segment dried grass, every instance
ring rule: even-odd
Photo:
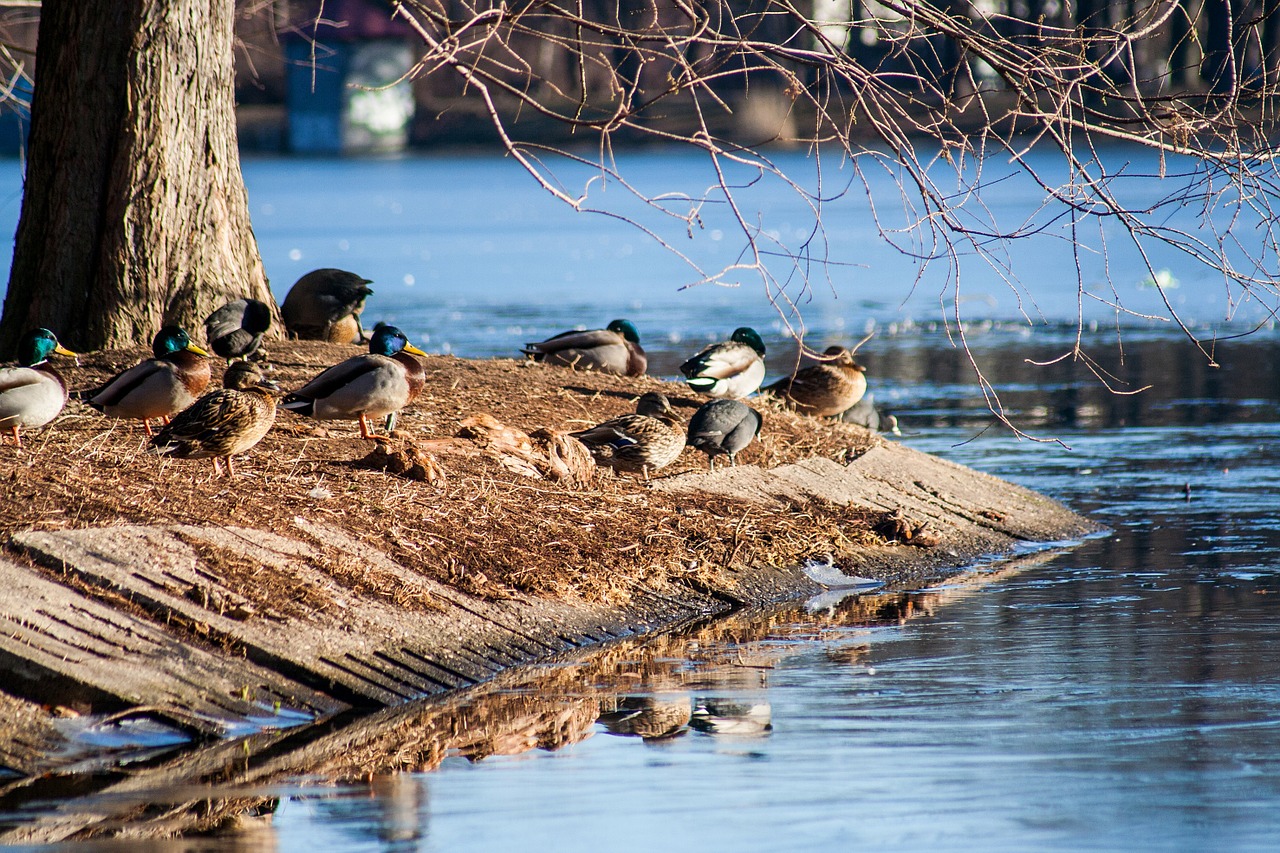
[[[533,595],[623,605],[639,586],[657,591],[681,584],[733,590],[735,569],[756,565],[788,565],[812,558],[834,557],[882,539],[871,530],[883,518],[867,510],[817,503],[775,511],[725,498],[669,494],[651,489],[637,478],[597,471],[585,484],[562,433],[633,410],[635,399],[647,390],[662,390],[686,419],[701,402],[681,386],[649,378],[623,379],[510,360],[471,361],[436,355],[424,360],[428,382],[423,396],[401,414],[397,432],[401,447],[417,447],[424,476],[413,480],[367,462],[375,443],[360,440],[354,422],[315,422],[282,412],[269,436],[240,462],[236,480],[216,479],[209,464],[148,456],[140,424],[109,419],[73,401],[54,425],[26,436],[26,447],[0,446],[0,531],[94,527],[128,523],[166,523],[238,526],[300,536],[292,521],[298,515],[338,527],[426,576],[488,599]],[[822,422],[766,406],[763,438],[738,456],[741,463],[770,467],[814,455],[851,459],[882,439],[854,426]],[[230,587],[255,609],[283,614],[324,605],[328,592],[285,586],[261,566],[214,548],[199,553],[228,577]],[[338,558],[316,567],[342,586],[411,608],[436,606],[425,592],[374,572],[360,560]],[[359,351],[355,348],[300,342],[272,346],[275,377],[284,388],[296,387],[324,367]],[[455,439],[462,421],[479,413],[535,438],[527,465],[512,465],[500,442],[473,439],[468,452],[434,452]],[[138,351],[98,353],[63,371],[72,388],[86,388],[147,354]],[[705,458],[690,449],[661,475],[706,468]],[[561,475],[536,460],[558,454]]]

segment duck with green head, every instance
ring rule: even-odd
[[[422,365],[414,356],[427,356],[424,352],[410,343],[404,333],[396,327],[379,322],[370,340],[368,353],[355,356],[329,368],[283,400],[282,407],[297,414],[324,420],[359,420],[362,438],[372,439],[368,418],[387,417],[387,431],[393,430],[395,415],[419,395],[425,384],[425,372]]]
[[[609,323],[606,329],[564,332],[541,342],[526,344],[522,352],[534,361],[569,367],[578,370],[592,370],[623,376],[643,376],[647,369],[647,358],[640,344],[637,330],[629,320],[618,319]]]
[[[274,423],[279,386],[265,377],[256,362],[240,361],[229,365],[223,379],[224,388],[205,395],[179,414],[151,440],[149,452],[185,459],[212,458],[215,475],[235,476],[233,457],[250,449],[259,443]]]
[[[757,331],[748,327],[740,327],[732,333],[730,340],[710,345],[682,364],[680,369],[691,389],[715,398],[742,399],[757,391],[765,375],[765,346]]]
[[[21,447],[20,430],[40,428],[52,421],[62,411],[68,398],[66,385],[62,377],[47,361],[53,353],[74,357],[74,353],[60,345],[55,335],[47,329],[39,328],[26,333],[19,342],[17,365],[0,369],[0,431],[11,433],[16,446]]]
[[[148,436],[152,435],[150,420],[161,419],[167,422],[172,416],[190,406],[208,386],[211,376],[208,352],[193,343],[185,330],[176,326],[164,326],[153,339],[153,358],[145,360],[113,377],[98,388],[77,392],[75,396],[110,417],[141,419]]]
[[[679,457],[685,445],[685,430],[665,395],[657,392],[649,392],[640,397],[634,414],[629,414],[608,420],[589,429],[571,434],[586,446],[599,466],[611,468],[616,472],[641,473],[647,482],[650,472],[667,466]]]

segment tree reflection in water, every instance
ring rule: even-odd
[[[741,740],[767,736],[771,729],[768,676],[787,657],[821,642],[847,662],[856,663],[868,649],[856,641],[870,630],[933,614],[945,602],[1048,557],[1034,555],[993,565],[934,590],[824,598],[816,611],[801,602],[768,609],[743,610],[726,618],[693,624],[673,633],[633,638],[571,659],[509,671],[471,690],[361,716],[330,720],[306,728],[258,734],[140,766],[117,768],[91,791],[74,795],[71,781],[57,808],[34,809],[0,827],[0,840],[32,843],[126,833],[143,838],[222,831],[231,843],[259,845],[272,834],[271,818],[281,797],[305,800],[332,816],[356,807],[378,837],[389,841],[418,839],[426,822],[426,785],[405,774],[430,772],[449,758],[474,762],[538,750],[554,751],[583,741],[597,731],[636,737],[653,744],[685,735]],[[16,812],[10,791],[9,815]]]

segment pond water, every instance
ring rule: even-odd
[[[1280,830],[1280,343],[1273,328],[1215,347],[1216,367],[1164,323],[1117,318],[1086,299],[1083,343],[1090,358],[1037,367],[1069,350],[1078,306],[1074,265],[1060,242],[1009,250],[1036,293],[1032,324],[1020,319],[1017,295],[983,264],[966,265],[962,298],[975,358],[1014,422],[1043,442],[1016,438],[995,424],[968,359],[939,326],[950,290],[935,271],[913,289],[914,266],[883,246],[857,193],[827,219],[837,258],[835,297],[818,287],[803,308],[812,346],[878,333],[863,348],[876,401],[900,417],[903,442],[1049,493],[1111,528],[1109,535],[1029,553],[938,588],[796,605],[699,625],[501,680],[468,705],[425,711],[418,729],[449,732],[433,769],[337,787],[306,777],[266,789],[209,788],[204,798],[259,797],[263,816],[200,849],[455,850],[1273,850]],[[755,285],[677,289],[693,279],[688,267],[626,225],[564,211],[505,160],[455,157],[363,162],[251,160],[244,164],[256,230],[276,293],[319,265],[353,268],[376,282],[366,319],[391,319],[427,349],[469,356],[512,355],[523,341],[625,315],[636,322],[659,374],[672,374],[680,356],[744,323],[766,330],[775,372],[786,368],[783,320]],[[1254,305],[1230,308],[1212,277],[1167,254],[1154,257],[1169,297],[1193,326],[1227,335],[1259,320]],[[1111,285],[1143,312],[1160,296],[1142,265],[1118,249],[1083,272],[1089,287]],[[652,151],[628,157],[628,172],[642,186],[706,183],[696,159]],[[686,250],[705,270],[732,262],[739,247],[717,211]],[[804,206],[776,187],[763,206],[779,236],[805,234]],[[1029,217],[1040,198],[1013,180],[993,187],[990,206]],[[28,802],[5,822],[34,819],[60,803]],[[191,793],[149,790],[139,801],[161,804]],[[1117,387],[1141,394],[1111,395],[1093,371]]]

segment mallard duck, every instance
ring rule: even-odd
[[[604,330],[568,331],[541,342],[526,344],[522,352],[535,361],[570,367],[579,370],[592,370],[624,376],[643,376],[647,369],[647,358],[639,343],[638,331],[630,321],[623,319],[611,321]]]
[[[664,395],[656,392],[648,392],[639,399],[635,413],[614,418],[589,429],[571,434],[587,446],[598,465],[620,472],[642,473],[647,482],[650,473],[673,463],[683,450],[686,439],[678,418]]]
[[[393,430],[395,414],[419,395],[425,383],[425,371],[414,355],[426,356],[425,352],[410,344],[402,331],[395,327],[380,323],[375,328],[367,353],[350,358],[328,369],[285,398],[281,405],[289,411],[323,420],[358,419],[362,438],[373,439],[367,418],[387,416],[387,431]]]
[[[837,416],[854,406],[864,395],[867,385],[863,367],[854,360],[852,352],[844,347],[832,346],[824,351],[821,363],[801,369],[792,375],[769,385],[764,390],[803,414],[819,417]]]
[[[679,367],[691,389],[715,398],[744,398],[758,390],[765,375],[765,346],[758,333],[748,327],[740,327],[733,332],[729,341],[709,345]]]
[[[233,456],[245,452],[260,442],[274,423],[276,411],[276,395],[281,391],[275,383],[265,378],[260,367],[253,362],[241,361],[229,365],[224,376],[224,388],[205,395],[179,414],[151,440],[149,452],[185,459],[212,458],[216,475],[235,476]]]
[[[153,339],[153,358],[146,360],[118,374],[98,388],[76,393],[76,397],[96,409],[112,417],[141,419],[148,437],[153,435],[149,421],[153,419],[167,420],[175,414],[189,407],[208,386],[211,375],[207,352],[193,343],[184,329],[176,326],[164,326]]]
[[[41,327],[25,334],[19,342],[17,366],[0,368],[0,429],[11,434],[17,447],[22,447],[20,430],[39,428],[49,423],[62,411],[68,398],[65,382],[59,374],[47,361],[52,353],[75,357],[74,353],[61,346],[52,332]]]
[[[214,353],[230,361],[236,358],[247,359],[258,351],[264,335],[271,326],[271,312],[269,306],[259,300],[243,298],[228,303],[209,315],[204,321],[207,342]]]
[[[763,417],[753,408],[738,400],[716,399],[703,404],[690,419],[687,432],[687,444],[708,455],[710,469],[714,472],[715,458],[719,455],[727,455],[731,465],[736,465],[736,454],[748,446],[761,431]]]
[[[366,339],[360,320],[366,297],[374,293],[367,285],[372,282],[354,273],[332,268],[313,270],[300,278],[291,288],[281,306],[281,316],[290,337],[308,340],[323,340],[335,343],[361,343]]]

